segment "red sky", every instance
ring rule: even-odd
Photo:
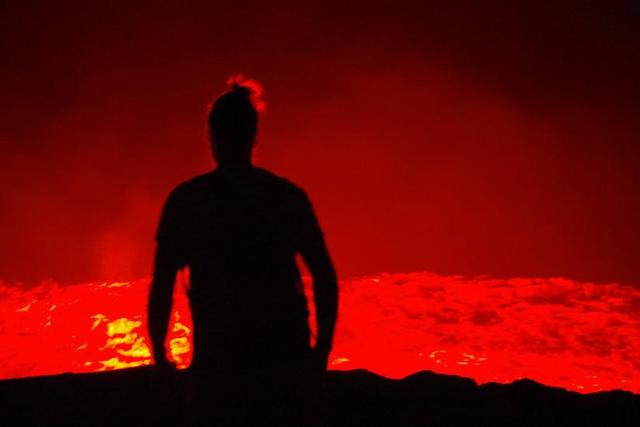
[[[260,137],[257,163],[304,186],[314,202],[341,277],[390,272],[430,270],[442,274],[573,278],[577,280],[640,283],[639,163],[640,63],[639,7],[629,2],[614,6],[594,5],[474,7],[461,2],[454,6],[405,6],[395,2],[337,4],[302,2],[296,6],[246,2],[222,6],[207,1],[187,8],[176,2],[138,2],[117,7],[77,1],[36,5],[29,2],[0,3],[0,225],[0,280],[33,283],[49,277],[63,283],[140,277],[150,272],[154,232],[162,201],[176,183],[213,167],[206,138],[206,104],[223,90],[227,75],[240,71],[263,82],[268,106]]]

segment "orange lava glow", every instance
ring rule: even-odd
[[[565,279],[500,279],[442,276],[425,273],[389,274],[341,281],[341,306],[333,353],[330,362],[332,369],[366,369],[388,377],[399,378],[420,370],[428,370],[473,378],[479,383],[494,381],[504,383],[526,377],[545,384],[582,392],[616,389],[640,392],[640,290],[625,285],[580,283]],[[145,318],[149,278],[129,282],[91,283],[63,286],[49,281],[27,290],[15,285],[0,283],[0,325],[4,344],[0,350],[0,378],[14,378],[72,372],[90,372],[152,364]],[[182,276],[176,287],[173,316],[167,343],[171,357],[182,369],[189,365],[192,353],[191,332],[192,326],[185,294],[185,282]]]

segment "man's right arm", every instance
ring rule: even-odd
[[[326,246],[323,241],[322,244],[317,244],[309,247],[301,253],[303,259],[311,272],[313,283],[314,302],[316,307],[317,327],[317,337],[316,350],[328,356],[332,348],[333,338],[337,318],[338,300],[338,286],[336,273],[327,250]]]
[[[317,322],[317,337],[315,349],[321,357],[325,368],[332,346],[335,327],[337,319],[338,303],[338,285],[337,276],[326,245],[325,240],[310,202],[305,195],[303,206],[303,225],[300,231],[301,235],[299,251],[312,276],[314,299]]]

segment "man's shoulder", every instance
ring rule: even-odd
[[[171,191],[169,195],[170,198],[178,198],[187,197],[202,190],[211,184],[213,177],[213,172],[207,172],[209,173],[200,174],[181,182],[174,187]]]
[[[179,215],[179,212],[182,212],[200,198],[198,195],[203,193],[201,190],[207,180],[206,176],[207,174],[195,176],[180,183],[173,187],[166,198],[164,204],[164,210],[165,214]]]
[[[257,188],[265,194],[269,194],[275,196],[279,199],[284,198],[289,200],[303,203],[308,199],[305,190],[287,178],[265,169],[256,167],[252,172],[254,177],[252,187]],[[180,183],[172,189],[169,195],[169,199],[182,202],[190,199],[202,197],[208,195],[217,188],[224,189],[228,185],[225,181],[223,175],[216,170],[195,176]]]
[[[306,197],[305,191],[299,186],[287,178],[286,178],[271,171],[261,168],[256,168],[256,172],[260,175],[261,179],[268,185],[289,195],[293,197]]]

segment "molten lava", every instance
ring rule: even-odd
[[[565,279],[498,279],[443,276],[425,273],[389,274],[342,281],[339,320],[330,364],[332,369],[364,368],[385,376],[399,378],[423,369],[474,378],[478,382],[508,382],[525,377],[546,384],[583,392],[623,388],[640,394],[640,340],[635,339],[640,331],[640,290],[625,285],[580,283]],[[152,364],[146,322],[146,312],[149,278],[129,282],[91,283],[63,286],[49,281],[27,291],[18,286],[0,283],[0,323],[4,344],[0,350],[0,378],[13,378],[72,372],[87,372]],[[192,353],[191,335],[192,325],[185,293],[185,280],[181,276],[175,290],[173,314],[167,341],[170,356],[182,369],[189,365]]]

